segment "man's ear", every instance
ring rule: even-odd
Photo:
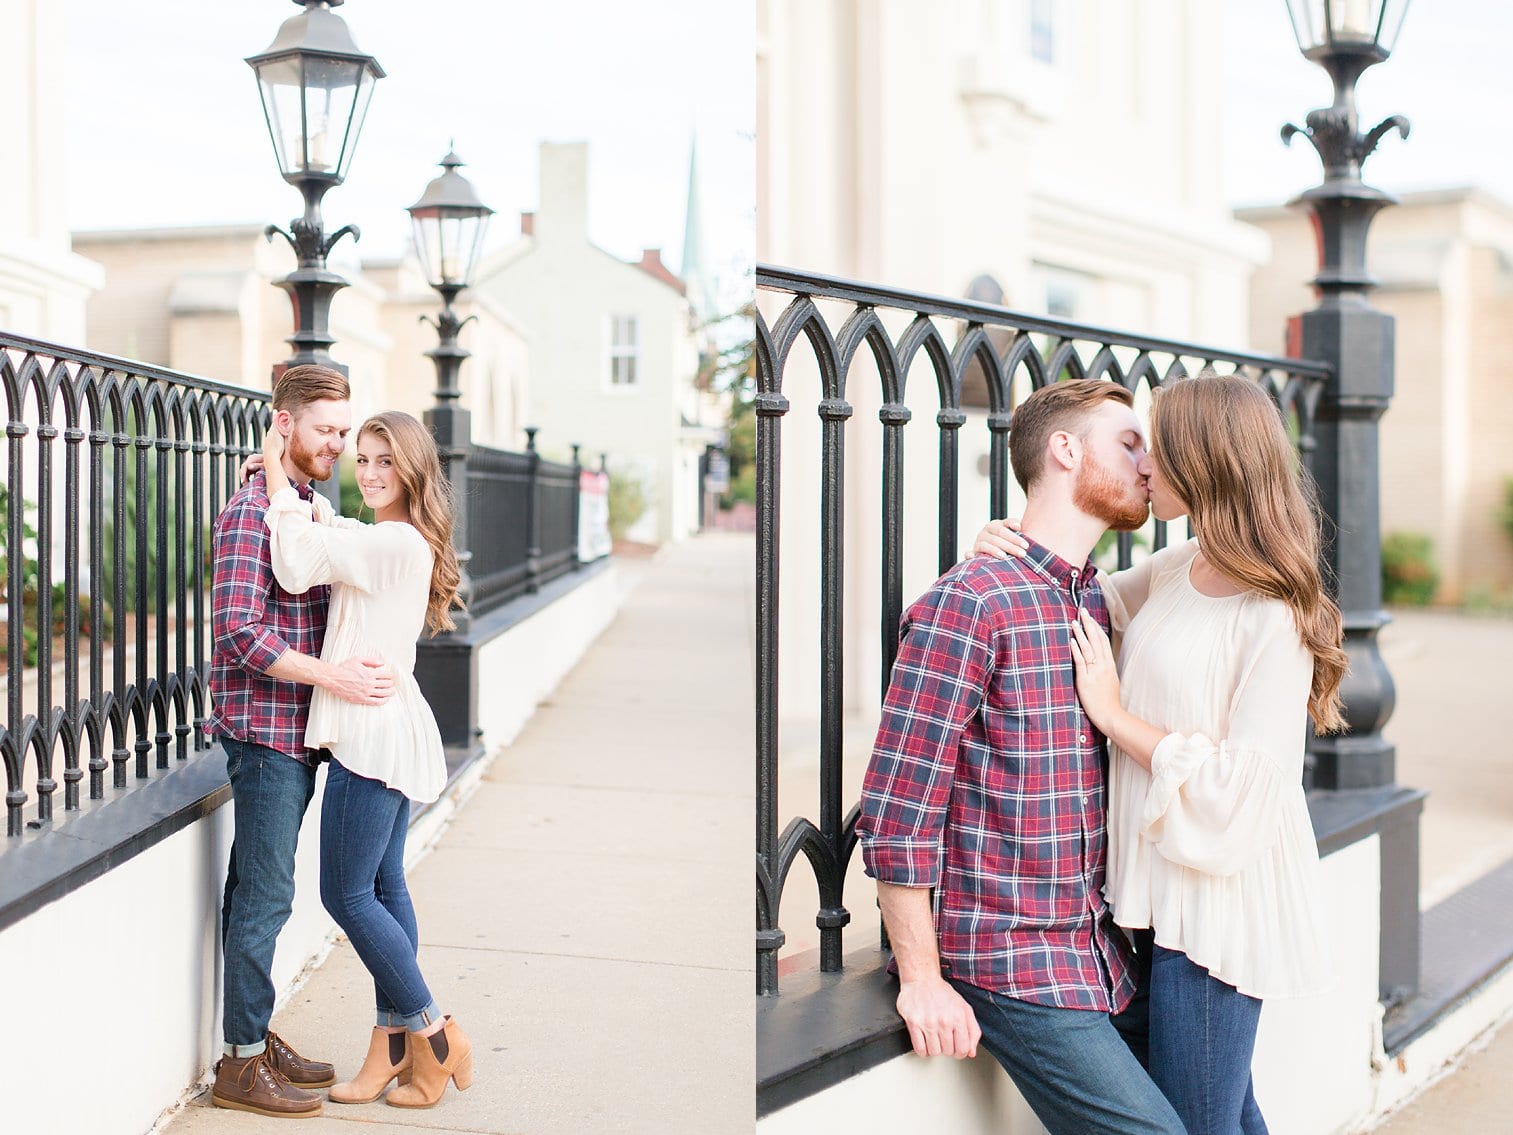
[[[273,423],[275,428],[286,438],[291,434],[293,425],[293,416],[291,411],[285,410],[279,410],[274,412]]]
[[[1075,469],[1080,458],[1081,440],[1068,431],[1055,431],[1049,436],[1048,445],[1050,459],[1056,466],[1070,471]]]

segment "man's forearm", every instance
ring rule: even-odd
[[[941,977],[938,943],[933,918],[930,889],[877,882],[879,904],[889,937],[889,941],[898,965],[900,981],[906,983]]]
[[[326,686],[335,668],[315,657],[287,648],[264,673],[269,677],[314,686]]]

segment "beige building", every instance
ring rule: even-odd
[[[611,472],[630,472],[642,481],[649,508],[627,536],[647,542],[677,541],[698,527],[698,460],[705,446],[716,439],[725,417],[717,400],[696,389],[702,334],[682,281],[663,265],[658,250],[648,249],[639,263],[626,263],[592,244],[588,237],[588,149],[585,143],[543,144],[540,150],[540,195],[537,209],[523,218],[520,239],[484,261],[473,290],[518,316],[531,341],[531,414],[544,452],[565,457],[569,443],[581,443],[586,464],[606,453]]]
[[[1513,585],[1513,541],[1499,523],[1506,483],[1513,474],[1513,403],[1507,397],[1513,357],[1513,206],[1472,188],[1404,194],[1400,205],[1383,210],[1372,223],[1367,265],[1380,282],[1371,303],[1396,317],[1396,382],[1393,400],[1380,425],[1382,533],[1412,532],[1430,535],[1441,576],[1439,599],[1452,603],[1479,594],[1506,594]],[[1316,305],[1308,281],[1317,271],[1317,243],[1307,216],[1281,207],[1240,211],[1239,218],[1262,229],[1272,240],[1273,258],[1256,272],[1251,284],[1251,338],[1260,351],[1283,352],[1288,318]]]
[[[255,389],[268,389],[272,365],[291,354],[292,312],[288,296],[273,284],[294,269],[294,255],[283,241],[267,242],[260,225],[76,233],[74,247],[105,266],[105,284],[88,304],[88,343],[93,349]],[[361,418],[383,409],[400,409],[419,416],[434,403],[435,370],[424,352],[437,343],[435,331],[420,322],[420,315],[434,315],[441,303],[413,259],[335,266],[352,284],[335,295],[330,312],[335,357],[350,369],[355,417]],[[479,317],[462,332],[462,344],[474,353],[461,369],[463,404],[473,412],[474,440],[503,448],[521,448],[528,400],[528,349],[523,336],[495,304],[472,292],[464,292],[458,307],[462,315]]]
[[[0,178],[0,330],[72,345],[83,343],[85,300],[102,279],[99,267],[71,250],[64,208],[67,180],[64,165],[64,67],[42,66],[42,61],[64,59],[64,10],[45,0],[0,0],[0,128],[6,141],[6,175]]]

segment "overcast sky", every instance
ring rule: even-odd
[[[559,0],[552,4],[480,0],[351,0],[338,8],[360,48],[376,57],[388,76],[378,82],[346,184],[329,192],[323,205],[328,231],[355,222],[364,234],[354,251],[365,258],[397,255],[410,239],[406,207],[419,197],[452,140],[483,200],[497,211],[487,247],[496,248],[517,235],[519,211],[536,207],[538,142],[587,141],[590,145],[590,237],[624,259],[638,259],[642,247],[660,247],[674,271],[681,263],[690,139],[697,135],[706,260],[711,271],[731,277],[754,250],[753,0]],[[67,50],[68,216],[71,229],[253,222],[286,224],[302,210],[301,197],[280,178],[251,68],[242,59],[269,46],[282,20],[299,12],[289,0],[244,0],[207,4],[202,0],[70,0],[61,6]]]
[[[1392,132],[1364,164],[1365,182],[1391,192],[1478,185],[1513,205],[1513,0],[1418,0],[1410,5],[1394,55],[1364,74],[1357,92],[1363,130],[1395,113],[1408,117],[1413,129],[1407,142]],[[1302,126],[1306,113],[1333,101],[1328,75],[1299,54],[1283,0],[1230,0],[1226,1],[1225,168],[1228,195],[1235,205],[1280,204],[1321,180],[1321,167],[1310,143],[1300,137],[1284,148],[1278,134],[1285,121]]]
[[[347,183],[326,198],[328,229],[353,221],[363,228],[362,244],[337,255],[392,256],[409,240],[404,208],[418,197],[452,139],[485,201],[498,210],[489,243],[495,248],[515,236],[519,211],[536,206],[538,142],[584,140],[590,143],[591,237],[619,257],[636,259],[642,246],[660,246],[676,271],[682,244],[689,142],[697,134],[707,257],[729,285],[754,250],[753,0],[575,0],[526,4],[484,0],[352,0],[339,8],[358,41],[389,72],[376,91]],[[68,209],[70,226],[81,229],[242,222],[286,224],[300,210],[298,193],[279,179],[247,56],[262,50],[296,7],[287,0],[202,1],[71,0],[61,7],[67,46]],[[1478,184],[1513,203],[1513,42],[1513,0],[1420,0],[1410,8],[1396,55],[1364,76],[1359,96],[1365,126],[1398,112],[1414,123],[1410,141],[1389,136],[1365,166],[1367,182],[1391,191]],[[1227,0],[1224,170],[1230,200],[1237,205],[1281,203],[1320,180],[1319,163],[1305,140],[1284,149],[1277,131],[1330,99],[1327,76],[1298,55],[1282,0]]]

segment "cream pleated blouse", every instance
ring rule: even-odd
[[[1111,743],[1107,896],[1120,926],[1153,929],[1156,943],[1184,954],[1238,991],[1257,998],[1313,994],[1329,986],[1316,842],[1301,783],[1313,662],[1284,603],[1252,593],[1213,598],[1196,590],[1188,575],[1199,546],[1194,539],[1154,554],[1129,570],[1101,577],[1115,631],[1123,631],[1118,658],[1123,705],[1131,714],[1169,732],[1154,751],[1150,773]]]
[[[380,781],[420,804],[436,800],[446,783],[444,750],[435,718],[413,675],[417,640],[423,629],[433,563],[430,548],[415,527],[399,521],[369,525],[333,515],[329,504],[317,494],[313,507],[289,487],[272,496],[266,515],[274,576],[285,590],[298,594],[317,584],[333,585],[321,660],[335,665],[354,657],[380,657],[395,671],[395,695],[381,706],[354,705],[319,687],[313,690],[305,741],[307,748],[329,748],[351,772]]]

